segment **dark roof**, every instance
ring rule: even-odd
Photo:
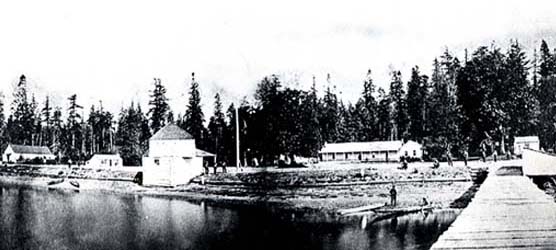
[[[9,144],[9,145],[15,153],[24,154],[47,154],[51,155],[52,154],[49,148],[45,146],[35,146],[21,145]]]
[[[199,157],[215,157],[215,155],[206,151],[200,149],[196,149],[196,156]]]
[[[174,124],[168,124],[153,135],[150,139],[153,140],[183,140],[194,139],[192,135],[188,133],[184,130]]]

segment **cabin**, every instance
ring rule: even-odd
[[[517,155],[521,156],[523,154],[523,150],[525,149],[540,150],[540,144],[538,136],[520,136],[514,138],[514,142],[513,146],[514,150],[514,154]]]
[[[417,160],[421,160],[423,155],[423,147],[420,143],[410,140],[409,140],[405,143],[403,143],[398,152],[398,156],[401,157],[401,156],[408,157],[411,159]]]
[[[197,149],[194,137],[173,123],[162,128],[149,139],[149,151],[148,156],[143,157],[143,185],[150,186],[174,186],[187,184],[193,178],[204,173],[203,162],[203,157],[212,157],[213,155],[207,152]]]
[[[123,165],[123,161],[119,154],[95,154],[87,161],[86,162],[86,167],[95,168],[105,168],[122,167]]]
[[[417,160],[422,158],[422,145],[414,141],[410,141],[404,142],[400,140],[394,141],[383,141],[361,142],[335,143],[326,143],[319,153],[319,161],[360,161],[383,162],[399,161],[402,156]]]
[[[48,147],[44,146],[32,146],[24,145],[8,144],[2,155],[2,162],[19,162],[35,160],[40,160],[44,163],[49,160],[55,160],[56,156],[52,153]]]

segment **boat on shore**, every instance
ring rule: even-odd
[[[48,185],[48,190],[55,191],[62,191],[79,192],[80,190],[80,184],[76,181],[70,181],[66,179],[63,179],[59,180],[55,180],[48,182],[47,187]]]

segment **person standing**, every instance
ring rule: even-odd
[[[480,143],[480,145],[481,157],[483,162],[486,162],[486,144],[484,140]]]
[[[467,148],[464,148],[463,153],[463,158],[465,167],[466,166],[468,165],[468,152]]]
[[[397,196],[397,192],[395,188],[395,186],[393,183],[392,186],[390,190],[390,194],[391,202],[390,201],[391,206],[396,206]]]
[[[447,144],[446,149],[446,155],[448,166],[453,167],[453,165],[451,153],[451,148],[449,144]]]

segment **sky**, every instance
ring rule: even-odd
[[[388,89],[391,70],[400,70],[406,82],[413,66],[418,65],[423,73],[429,75],[433,59],[438,56],[447,48],[462,59],[466,47],[471,52],[481,45],[495,44],[505,49],[510,39],[518,39],[530,56],[542,38],[552,47],[556,47],[556,6],[550,1],[446,1],[309,1],[293,0],[271,1],[167,1],[115,0],[79,1],[70,0],[36,1],[0,1],[0,88],[9,107],[13,90],[21,74],[25,74],[37,99],[42,102],[46,95],[52,96],[57,105],[67,107],[67,97],[75,93],[87,112],[91,104],[98,105],[101,100],[104,107],[115,113],[132,101],[141,103],[145,111],[154,77],[160,78],[167,89],[172,109],[176,115],[185,111],[192,71],[200,85],[206,120],[212,113],[214,93],[219,92],[224,98],[225,106],[232,102],[238,103],[245,96],[251,98],[259,80],[270,74],[282,75],[285,85],[309,88],[315,75],[320,92],[327,86],[326,75],[331,74],[330,84],[346,102],[355,102],[360,95],[367,70],[371,68],[374,84]]]

